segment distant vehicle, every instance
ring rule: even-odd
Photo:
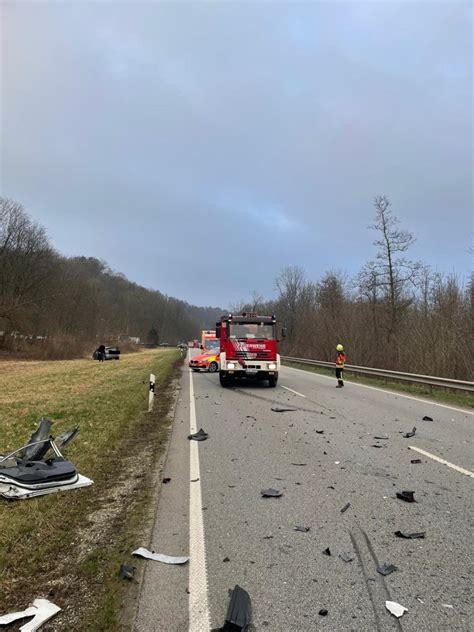
[[[170,346],[169,343],[165,342],[161,343],[158,345],[161,347],[168,347]]]
[[[219,349],[220,345],[220,341],[216,337],[216,330],[202,330],[201,339],[201,348],[208,350],[215,349]]]
[[[219,350],[210,350],[200,355],[194,356],[189,362],[189,366],[192,370],[197,371],[204,370],[212,373],[219,371]]]
[[[119,360],[121,351],[118,347],[112,347],[108,346],[110,347],[105,347],[104,360]],[[100,354],[99,348],[93,352],[92,358],[95,360],[99,359],[99,352]]]
[[[186,350],[188,349],[188,345],[185,343],[179,343],[177,346],[178,348],[182,350]]]
[[[192,344],[192,348],[199,348],[200,346],[200,344],[198,340],[196,339],[195,338]]]

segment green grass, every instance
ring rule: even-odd
[[[143,536],[143,522],[152,492],[149,480],[151,466],[165,446],[169,425],[166,418],[172,402],[171,382],[179,373],[182,360],[176,350],[155,350],[122,356],[122,360],[99,363],[88,360],[41,362],[0,362],[0,452],[6,453],[23,445],[32,433],[36,421],[43,415],[53,420],[53,436],[79,425],[80,433],[64,450],[65,456],[74,462],[79,472],[95,480],[92,487],[20,501],[8,501],[0,497],[0,592],[3,612],[25,607],[37,596],[48,597],[64,609],[54,624],[68,630],[119,630],[120,608],[130,585],[117,577],[121,561],[130,562],[130,553]],[[156,374],[155,410],[146,414],[149,372]]]
[[[373,378],[352,374],[346,370],[344,374],[344,381],[357,383],[379,387],[383,389],[396,392],[407,393],[430,400],[436,401],[441,403],[450,404],[464,408],[474,408],[474,396],[468,393],[455,392],[433,387],[431,394],[428,386],[417,385],[413,385],[396,382],[388,382],[387,384],[383,378]],[[327,376],[330,375],[334,376],[334,370],[321,367],[315,367],[299,363],[286,361],[282,364]]]

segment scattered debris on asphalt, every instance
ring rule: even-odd
[[[201,428],[199,431],[193,434],[188,435],[188,439],[191,440],[199,441],[203,441],[207,440],[209,435]]]
[[[352,557],[351,557],[349,553],[344,552],[339,555],[339,558],[343,561],[347,563],[351,562],[355,559]]]
[[[315,432],[318,434],[324,434],[324,430],[316,430]]]
[[[454,607],[454,606],[450,604],[441,604],[443,608],[444,607],[446,608],[453,609]]]
[[[294,529],[295,531],[304,532],[308,532],[310,531],[310,527],[300,526],[295,526]]]
[[[383,448],[388,446],[377,444],[372,444],[371,447],[376,448]]]
[[[265,536],[261,539],[273,539],[274,536],[272,535],[268,535],[266,536]]]
[[[397,492],[396,495],[397,498],[406,502],[412,503],[416,501],[414,497],[415,492],[413,491],[404,491],[400,492]]]
[[[169,484],[167,483],[171,482],[171,478],[169,477],[163,478],[163,481],[161,481],[165,484]]]
[[[190,482],[193,483],[197,482],[201,479],[199,478],[195,478],[197,479],[191,479]]]
[[[374,436],[374,439],[379,440],[389,440],[389,437],[381,436]]]
[[[320,609],[318,614],[321,616],[327,616],[328,612],[328,610],[326,609]]]
[[[235,585],[234,589],[229,591],[229,595],[230,599],[227,611],[225,623],[223,627],[210,631],[213,632],[246,632],[249,628],[251,616],[251,607],[250,596],[244,589],[237,585]]]
[[[308,464],[304,463],[290,463],[294,466],[305,466]]]
[[[230,558],[229,557],[225,557],[223,560],[223,564],[224,563],[230,562]]]
[[[415,436],[416,432],[416,427],[413,427],[413,430],[404,434],[403,435],[404,438],[410,438],[414,436]]]
[[[246,417],[247,419],[251,419],[255,421],[257,420],[254,416],[250,415],[247,415]]]
[[[266,489],[261,491],[261,496],[265,498],[270,497],[278,497],[282,496],[282,492],[279,491],[272,488],[271,488]]]
[[[298,410],[294,408],[287,408],[273,407],[270,409],[274,412],[280,413],[287,412],[295,412]]]
[[[29,617],[35,617],[30,621],[19,629],[24,632],[34,632],[40,628],[42,624],[47,621],[59,612],[61,608],[46,599],[39,598],[34,600],[32,605],[24,610],[0,616],[0,625],[7,625],[17,620]]]
[[[384,563],[376,568],[377,572],[384,576],[386,576],[399,569],[395,565],[391,564]]]
[[[340,512],[343,513],[347,511],[351,506],[351,503],[349,502],[341,508]]]
[[[133,555],[160,562],[168,564],[177,565],[184,564],[188,562],[190,558],[188,557],[175,557],[162,554],[157,554],[148,550],[143,547],[140,547],[131,553]]]
[[[394,531],[394,535],[400,538],[409,539],[424,539],[425,537],[426,532],[405,533],[404,533],[400,531],[396,531],[395,533]]]
[[[397,603],[392,601],[386,601],[385,604],[386,607],[392,615],[398,618],[402,617],[404,613],[408,611],[408,608],[405,607],[400,604]]]
[[[424,421],[430,421],[432,422],[433,420],[434,419],[429,416],[426,416],[426,415],[421,419]]]
[[[411,462],[411,464],[421,464],[422,462],[422,460],[420,459],[413,459],[409,462]]]
[[[135,575],[136,567],[130,565],[122,564],[120,567],[119,573],[119,577],[122,579],[133,580]]]
[[[78,473],[73,463],[65,459],[59,449],[69,443],[78,433],[78,428],[64,433],[56,440],[50,434],[52,422],[43,416],[27,444],[6,455],[0,455],[0,494],[9,499],[25,499],[61,491],[66,491],[92,485],[93,481]]]
[[[328,547],[322,551],[323,554],[327,556],[331,556],[331,552],[329,547]]]

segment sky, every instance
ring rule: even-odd
[[[317,280],[326,270],[341,270],[352,276],[375,255],[374,234],[366,228],[374,220],[373,196],[387,194],[402,225],[418,238],[408,255],[465,280],[473,263],[468,252],[473,235],[472,6],[470,2],[385,2],[223,2],[1,1],[1,112],[0,193],[21,203],[34,219],[45,226],[55,249],[68,256],[82,255],[100,258],[133,281],[198,305],[229,306],[256,291],[268,299],[274,295],[274,279],[285,266],[301,266],[309,280]]]

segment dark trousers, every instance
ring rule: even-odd
[[[341,367],[336,367],[335,371],[336,373],[336,377],[340,386],[342,386],[344,385],[343,380],[343,368]]]

